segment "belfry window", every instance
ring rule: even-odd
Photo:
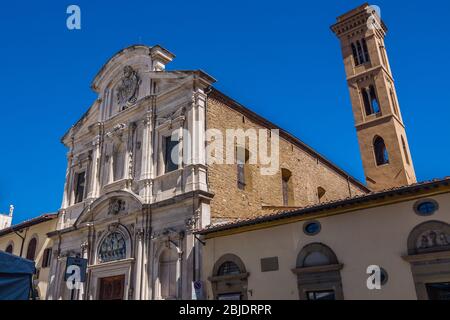
[[[372,84],[368,88],[364,88],[361,90],[365,111],[367,116],[368,115],[377,114],[381,112],[379,105],[378,100],[376,93],[375,88]]]
[[[357,66],[364,63],[370,62],[370,58],[366,41],[364,38],[360,41],[356,41],[356,44],[354,43],[351,44],[352,53],[354,58],[355,64],[355,66]]]
[[[365,39],[363,37],[362,42],[363,51],[365,62],[370,62],[370,60],[367,44]]]
[[[360,64],[357,51],[356,47],[354,43],[351,44],[351,45],[353,57],[354,58],[355,66],[358,66]]]
[[[83,171],[84,172],[80,172],[75,175],[75,203],[79,203],[83,201],[84,197],[85,183],[85,172]]]
[[[388,164],[389,162],[389,158],[386,146],[385,145],[384,140],[380,137],[376,137],[374,141],[374,151],[375,155],[376,163],[379,167],[381,165]]]

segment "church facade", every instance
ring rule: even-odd
[[[292,212],[296,214],[305,208],[317,208],[346,199],[364,199],[377,191],[414,185],[416,178],[384,43],[386,29],[382,21],[367,4],[340,17],[332,29],[340,39],[367,185],[361,183],[301,141],[231,98],[213,86],[216,80],[202,70],[171,70],[167,67],[176,56],[161,46],[134,45],[120,51],[108,60],[93,79],[91,86],[98,96],[87,111],[63,136],[62,142],[67,148],[67,167],[62,205],[58,212],[56,226],[47,233],[51,247],[46,298],[52,300],[176,299],[209,298],[293,298],[294,291],[260,294],[262,287],[252,287],[252,282],[262,279],[257,273],[259,254],[263,258],[279,256],[287,261],[300,244],[308,245],[308,237],[298,239],[296,246],[278,246],[282,253],[267,253],[259,246],[265,241],[248,233],[249,244],[254,243],[254,248],[243,246],[241,227],[244,220],[259,225],[260,220]],[[69,287],[66,275],[68,260],[80,258],[87,262],[85,280],[76,288]],[[328,236],[339,242],[339,227],[351,234],[350,230],[358,225],[337,222]],[[335,258],[325,277],[338,285],[340,265]],[[266,260],[264,269],[274,269],[275,260]],[[268,232],[267,237],[281,241],[288,240]],[[343,291],[335,290],[335,297],[344,297]],[[309,293],[301,288],[300,299]],[[250,263],[246,256],[255,258]],[[274,157],[260,157],[269,154]]]
[[[68,162],[63,200],[59,214],[58,229],[49,233],[54,245],[50,284],[47,299],[192,299],[193,282],[201,280],[202,246],[194,232],[213,224],[264,215],[288,207],[292,208],[367,193],[369,189],[302,142],[233,100],[212,86],[215,80],[203,71],[167,71],[166,66],[175,56],[160,46],[136,45],[120,51],[105,64],[94,79],[92,87],[98,94],[98,98],[84,115],[64,136],[62,141],[68,148]],[[260,164],[251,162],[250,146],[245,142],[252,138],[271,142],[272,131],[277,138],[280,156],[275,162],[267,165],[275,169],[271,174],[261,174]],[[68,288],[65,276],[67,261],[71,256],[88,259],[87,277],[82,287],[74,290]],[[225,154],[231,149],[233,161],[222,163],[218,160],[218,154]],[[219,136],[228,137],[228,142],[208,152]],[[230,128],[236,129],[232,138],[228,136]],[[239,129],[244,133],[244,140],[239,140]],[[238,161],[238,154],[243,154],[242,161]],[[215,138],[209,138],[211,132],[215,133]]]

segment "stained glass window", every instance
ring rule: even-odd
[[[99,251],[99,258],[100,262],[106,262],[124,259],[126,258],[126,243],[124,238],[122,234],[118,232],[114,232],[106,236],[101,245]]]

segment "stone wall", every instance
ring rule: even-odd
[[[213,164],[208,166],[208,174],[209,190],[215,195],[211,203],[211,212],[212,222],[253,217],[270,212],[282,210],[283,202],[281,169],[274,175],[261,175],[259,165],[248,165],[251,184],[242,191],[237,186],[237,164]],[[302,207],[319,203],[318,187],[324,188],[326,192],[319,202],[324,202],[356,195],[368,191],[362,186],[357,184],[351,177],[349,181],[346,174],[325,163],[324,159],[309,150],[302,149],[300,141],[295,144],[289,141],[280,133],[280,168],[288,169],[292,173],[291,180],[293,192],[293,200],[289,207]],[[224,99],[223,95],[215,90],[208,98],[207,109],[207,129],[213,128],[222,131],[225,138],[225,129],[248,129],[273,128],[264,123],[264,119],[258,120],[246,109],[241,106],[241,112],[234,101]]]

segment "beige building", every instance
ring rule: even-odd
[[[401,187],[388,191],[383,191],[253,219],[211,227],[198,233],[204,237],[205,245],[203,249],[203,279],[206,286],[208,299],[342,299],[450,299],[450,178],[447,179]],[[380,267],[381,288],[369,289],[367,282],[370,276],[366,270],[373,265]]]
[[[34,285],[37,290],[37,295],[39,299],[45,299],[50,275],[50,263],[52,255],[52,250],[53,242],[47,235],[47,233],[56,229],[57,218],[57,214],[45,214],[40,216],[0,230],[0,250],[34,261],[37,273],[34,278]]]
[[[345,299],[450,299],[450,218],[449,214],[450,198],[449,178],[423,183],[416,183],[416,178],[384,41],[387,29],[374,7],[365,4],[339,17],[331,28],[340,40],[362,159],[368,187],[372,192],[318,204],[302,203],[302,208],[275,212],[269,216],[259,213],[259,217],[213,225],[197,233],[204,237],[202,282],[207,286],[207,299],[300,299],[304,300]]]

